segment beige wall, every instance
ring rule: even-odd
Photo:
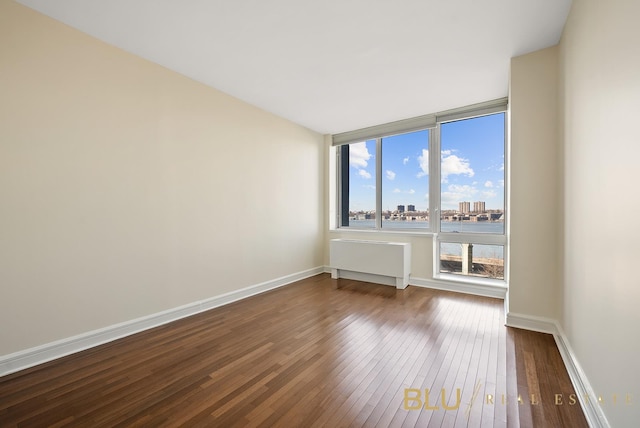
[[[210,297],[324,265],[323,137],[184,77],[105,44],[10,1],[0,0],[0,327],[0,356]]]
[[[557,130],[557,47],[553,47],[511,59],[510,82],[510,211],[510,268],[509,311],[519,314],[558,319],[560,314],[559,299],[561,295],[559,282],[558,235],[559,213],[558,206],[559,174]]]
[[[327,144],[321,136],[167,70],[106,45],[10,1],[0,0],[0,333],[0,356],[210,297],[328,263],[327,239],[338,237],[369,238],[413,242],[412,276],[429,279],[433,275],[431,237],[357,233],[325,232],[328,221],[326,205],[331,190]],[[634,267],[640,256],[640,229],[633,219],[640,208],[635,172],[640,154],[636,116],[640,109],[640,59],[636,18],[640,14],[640,2],[575,0],[560,46],[513,59],[510,87],[511,129],[511,241],[510,312],[559,319],[591,384],[605,400],[605,413],[614,426],[630,426],[639,418],[640,376],[637,369],[640,281]],[[607,398],[634,393],[634,406],[614,406]]]
[[[640,416],[640,371],[637,364],[640,351],[640,310],[640,279],[637,268],[640,260],[640,227],[635,219],[640,211],[640,192],[637,187],[640,156],[640,134],[638,130],[640,106],[640,31],[638,25],[640,2],[628,0],[597,1],[575,0],[560,45],[560,103],[563,122],[561,137],[564,147],[564,253],[565,267],[564,271],[563,326],[579,361],[596,392],[605,398],[603,409],[613,427],[637,426]],[[612,404],[612,394],[622,396],[627,393],[633,394],[633,406]]]

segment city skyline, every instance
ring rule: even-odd
[[[449,212],[454,211],[460,213],[474,213],[499,212],[505,211],[501,209],[486,209],[486,205],[485,201],[460,201],[456,210],[449,209],[447,210],[442,210],[442,212]],[[418,212],[416,213],[428,212],[428,210],[419,210],[412,204],[400,204],[393,210],[383,210],[383,212],[403,213],[407,213]],[[350,211],[351,213],[362,212],[371,212],[375,210],[361,210],[357,211]]]

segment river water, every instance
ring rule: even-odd
[[[441,232],[476,233],[481,233],[504,234],[504,222],[457,222],[441,221]],[[382,230],[400,230],[404,231],[413,230],[420,231],[428,228],[429,223],[424,221],[383,221],[382,226]],[[503,246],[499,245],[488,245],[474,244],[473,249],[473,257],[499,258],[503,258]],[[440,250],[441,254],[461,255],[462,250],[461,244],[441,242]],[[350,229],[375,229],[375,220],[350,220]]]

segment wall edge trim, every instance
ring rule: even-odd
[[[586,419],[590,427],[595,428],[610,428],[610,425],[603,411],[602,407],[597,404],[597,396],[571,347],[567,337],[559,322],[552,319],[510,312],[506,314],[506,326],[545,333],[552,334],[557,346],[572,384],[576,391],[577,397]],[[584,398],[591,397],[592,399]]]
[[[0,356],[0,377],[79,352],[156,327],[221,306],[299,281],[325,272],[325,266],[320,266],[263,282],[216,296],[127,321],[77,335],[5,355]]]
[[[505,299],[507,289],[503,287],[496,287],[488,285],[464,283],[465,282],[456,282],[442,281],[434,279],[427,279],[414,277],[410,277],[409,281],[409,285],[419,287],[436,289],[445,291],[449,291],[486,297]]]

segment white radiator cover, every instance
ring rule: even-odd
[[[331,239],[330,244],[330,264],[332,279],[343,278],[357,279],[394,286],[399,289],[404,289],[408,284],[411,271],[411,243],[405,243],[341,239]]]

